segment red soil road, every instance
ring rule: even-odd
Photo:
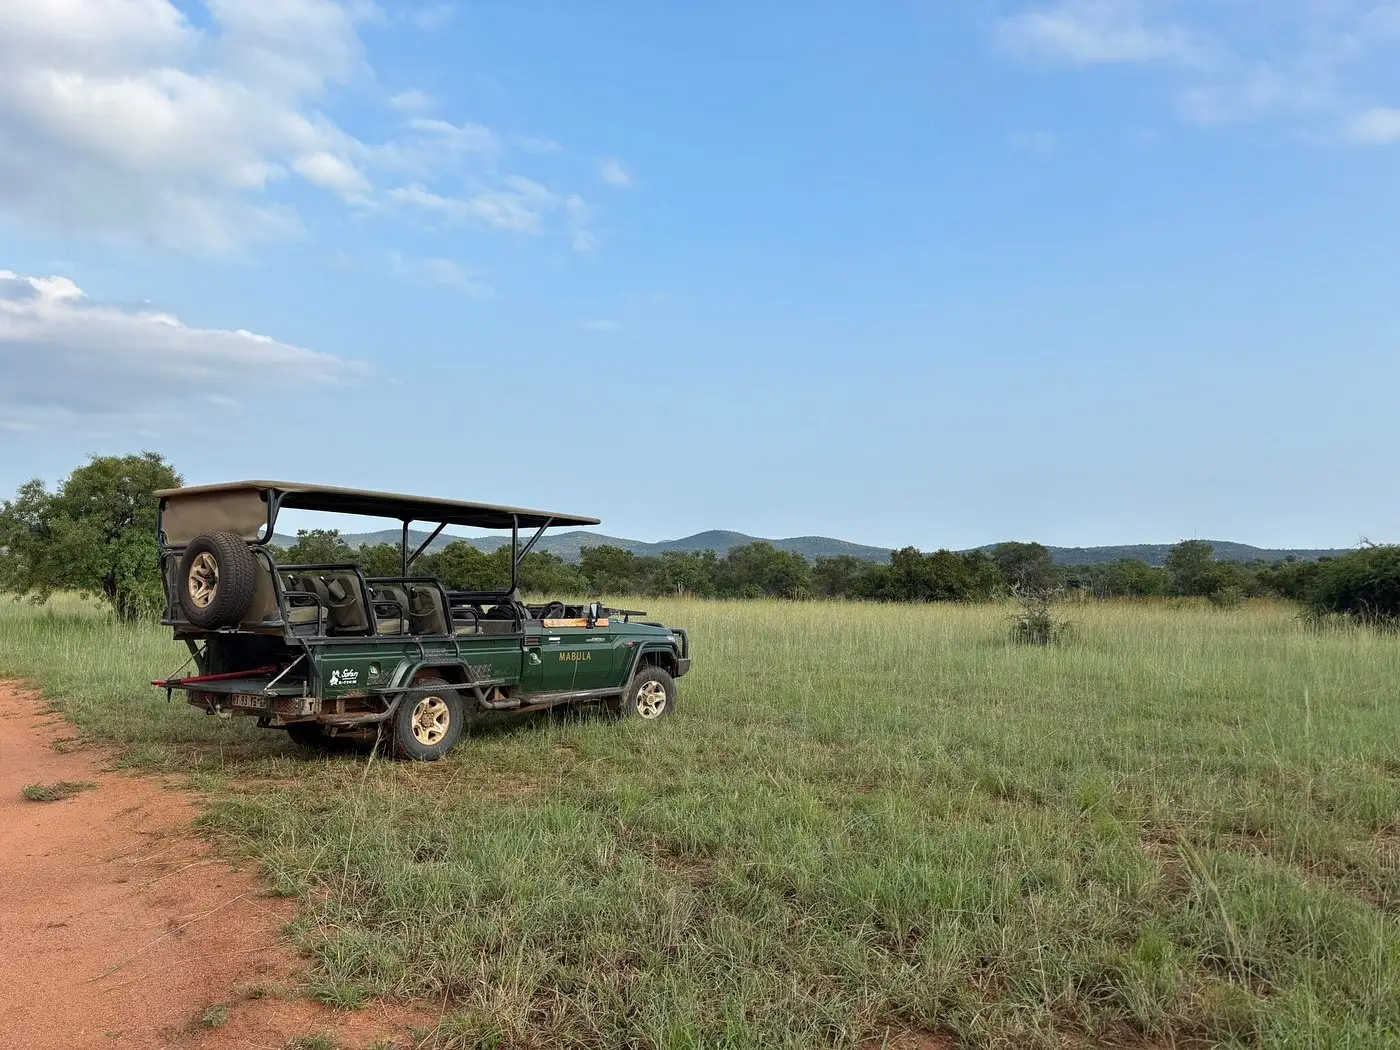
[[[46,710],[36,697],[0,682],[0,1048],[7,1050],[222,1050],[282,1047],[295,1037],[326,1034],[345,1047],[364,1047],[380,1039],[407,1047],[410,1029],[432,1027],[439,1013],[384,1003],[348,1013],[297,996],[305,963],[277,938],[295,905],[271,896],[254,871],[220,860],[192,830],[198,797],[161,778],[113,772],[108,755],[91,747],[63,753],[53,745],[75,734],[70,724]],[[36,803],[22,799],[23,786],[67,780],[97,785],[64,802]],[[211,1007],[227,1007],[227,1022],[212,1029],[203,1020]]]

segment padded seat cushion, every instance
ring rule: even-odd
[[[407,633],[407,623],[403,618],[383,617],[376,617],[377,630],[380,635],[401,635]]]

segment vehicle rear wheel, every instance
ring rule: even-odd
[[[676,700],[676,689],[674,679],[662,667],[648,666],[637,672],[622,699],[619,711],[623,717],[634,717],[652,721],[668,716],[674,711]]]
[[[188,544],[180,562],[177,585],[180,605],[189,622],[197,627],[214,628],[238,624],[249,609],[257,583],[258,569],[256,559],[243,538],[229,532],[215,532],[198,536]]]
[[[425,679],[414,684],[427,691],[412,693],[402,698],[391,721],[394,749],[400,757],[417,761],[436,761],[448,753],[461,737],[465,721],[465,707],[459,694],[441,679]]]

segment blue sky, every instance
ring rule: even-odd
[[[1400,539],[1393,396],[1400,376],[1400,3],[1365,0],[816,4],[333,3],[329,0],[75,0],[0,10],[0,493],[35,475],[54,480],[91,454],[158,448],[193,482],[268,476],[499,501],[598,515],[609,533],[654,541],[718,527],[771,536],[821,533],[879,545],[966,546],[1015,537],[1059,544],[1174,541],[1194,534],[1285,547]]]

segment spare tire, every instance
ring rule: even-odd
[[[231,532],[215,532],[198,536],[188,544],[180,562],[177,584],[180,604],[189,622],[199,627],[215,628],[239,624],[249,609],[257,583],[258,569],[256,559],[243,538]]]

